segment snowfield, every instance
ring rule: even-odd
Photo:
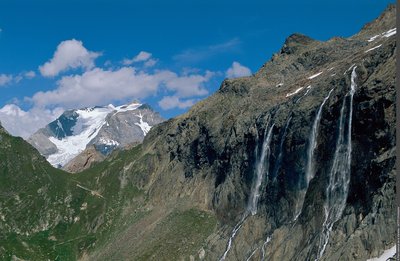
[[[99,107],[76,110],[78,115],[76,124],[72,129],[73,135],[61,139],[61,140],[54,137],[49,137],[50,141],[55,144],[58,149],[57,153],[50,155],[47,159],[53,166],[58,167],[63,166],[84,150],[89,143],[98,133],[103,126],[108,124],[105,119],[111,113],[117,114],[117,113],[136,110],[143,104],[133,103],[128,105],[124,105],[116,107],[111,104],[105,107]],[[134,123],[139,126],[145,135],[147,134],[151,127],[148,123],[143,121],[143,116],[139,114],[140,123]],[[104,144],[119,145],[118,142],[109,140],[103,140]]]

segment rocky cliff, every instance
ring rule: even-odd
[[[357,34],[349,38],[334,38],[326,42],[317,41],[300,34],[290,35],[281,49],[254,76],[224,81],[216,94],[198,104],[186,115],[164,123],[149,134],[144,143],[145,150],[152,150],[156,156],[157,168],[149,181],[151,199],[163,202],[163,198],[186,197],[216,214],[221,225],[219,232],[209,238],[206,251],[207,259],[245,260],[252,255],[251,259],[286,260],[362,260],[378,254],[395,243],[395,105],[395,6],[390,6],[378,19],[367,25]]]

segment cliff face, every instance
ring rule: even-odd
[[[188,196],[199,205],[214,212],[223,225],[216,237],[211,237],[206,250],[211,260],[222,257],[225,249],[228,260],[244,260],[253,253],[254,260],[262,256],[271,260],[359,260],[378,255],[381,250],[394,245],[395,233],[395,85],[395,9],[392,5],[375,21],[364,27],[360,33],[348,39],[334,38],[326,42],[319,42],[299,34],[290,35],[280,51],[252,77],[224,81],[216,94],[195,106],[189,113],[166,123],[150,132],[144,143],[145,150],[152,150],[157,156],[158,169],[149,183],[152,199],[162,201],[167,194],[167,198]],[[228,247],[229,238],[233,235],[232,248]],[[257,204],[256,211],[252,202],[255,196]],[[261,178],[258,177],[258,168],[262,168]],[[265,145],[269,131],[272,137]],[[264,149],[266,153],[260,163]]]
[[[334,38],[326,42],[317,41],[300,34],[289,35],[281,50],[253,76],[225,81],[214,95],[197,104],[186,114],[159,124],[150,130],[142,144],[125,151],[112,153],[105,161],[81,173],[62,176],[70,186],[65,188],[57,184],[57,194],[47,200],[50,209],[52,202],[71,202],[70,206],[54,205],[56,215],[62,217],[38,231],[26,230],[29,234],[9,234],[2,238],[7,244],[0,252],[1,257],[26,257],[30,249],[40,249],[42,256],[52,259],[61,254],[67,260],[176,260],[180,259],[223,260],[361,260],[377,256],[395,244],[396,219],[395,204],[395,65],[396,58],[395,25],[395,6],[390,6],[378,19],[367,25],[355,36],[348,38]],[[38,170],[37,175],[47,178],[37,183],[30,183],[22,178],[18,184],[35,187],[24,196],[31,205],[37,189],[46,185],[48,175]],[[3,227],[20,228],[21,224],[8,221],[14,206],[8,204]],[[20,249],[9,247],[16,241]],[[34,219],[28,219],[32,225],[39,223]],[[8,202],[0,198],[1,207]]]

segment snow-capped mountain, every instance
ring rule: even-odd
[[[152,110],[149,105],[134,102],[127,105],[115,106],[111,104],[107,106],[86,108],[66,111],[57,119],[35,133],[27,140],[42,153],[52,165],[57,167],[61,167],[65,165],[88,147],[93,145],[97,151],[104,155],[107,155],[116,148],[120,148],[132,143],[141,142],[152,126],[163,121],[160,115]]]

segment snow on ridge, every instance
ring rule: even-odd
[[[309,77],[308,78],[308,79],[312,79],[315,78],[323,73],[323,71],[320,72],[315,74]]]
[[[84,150],[91,140],[96,137],[102,127],[106,124],[108,124],[105,119],[109,113],[113,112],[117,113],[135,110],[143,104],[135,103],[126,105],[116,106],[111,104],[104,107],[89,108],[76,110],[78,115],[76,123],[72,129],[73,135],[65,137],[60,140],[53,137],[49,137],[50,141],[55,144],[58,149],[57,153],[50,155],[47,159],[54,167],[63,166]],[[135,122],[142,130],[145,136],[150,128],[147,122],[143,122],[142,117],[140,117],[140,124]],[[108,141],[106,142],[115,145],[116,141]]]
[[[114,140],[105,138],[103,137],[102,136],[99,140],[99,142],[105,145],[110,146],[118,146],[120,143]]]
[[[396,28],[393,28],[389,30],[380,34],[378,34],[374,36],[373,36],[369,39],[366,41],[371,42],[372,42],[379,38],[385,37],[388,38],[396,34],[397,31]]]
[[[146,134],[150,131],[151,127],[148,123],[143,121],[143,117],[141,113],[138,115],[137,116],[139,117],[140,121],[140,123],[135,123],[135,125],[139,126],[143,132],[144,136],[146,136]]]
[[[286,97],[289,97],[296,94],[302,90],[303,89],[305,88],[303,87],[301,87],[299,88],[293,92],[291,93],[286,94]]]
[[[387,38],[391,36],[396,34],[397,32],[396,28],[392,28],[394,29],[391,29],[383,34],[384,35],[382,36]]]
[[[77,119],[76,124],[72,129],[73,135],[64,138],[60,140],[53,137],[49,137],[50,141],[55,144],[58,149],[57,153],[50,155],[47,160],[54,166],[63,166],[84,150],[89,142],[97,135],[101,128],[106,122],[105,120],[106,116],[110,113],[110,109],[106,107],[100,108],[94,108],[77,110],[76,112],[78,115]]]
[[[366,260],[368,261],[385,261],[390,258],[394,256],[396,253],[396,245],[395,245],[389,249],[385,250],[383,254],[381,256],[374,258]]]
[[[380,34],[376,35],[367,40],[369,42],[375,41],[379,36],[380,38]]]
[[[382,44],[379,45],[374,47],[373,47],[365,51],[365,53],[367,53],[382,46]]]
[[[137,103],[132,103],[128,105],[122,105],[114,108],[118,111],[116,112],[123,112],[127,111],[134,110],[140,107],[143,104]]]
[[[115,111],[113,115],[118,114],[116,113],[124,112],[128,111],[135,110],[141,106],[143,104],[137,103],[130,103],[132,104],[124,105],[123,105],[115,107],[113,106],[109,108],[112,108],[114,112]]]

